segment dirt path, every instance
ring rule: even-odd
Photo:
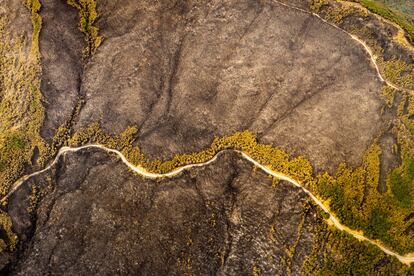
[[[324,19],[319,15],[315,13],[302,9],[298,7],[291,6],[287,4],[281,2],[277,0],[273,0],[273,2],[284,6],[288,8],[296,10],[300,12],[312,15],[318,18],[318,19],[332,27],[345,33],[360,44],[360,46],[361,44],[369,56],[372,63],[375,69],[380,80],[387,85],[392,88],[401,91],[409,93],[414,93],[414,90],[412,90],[400,87],[397,85],[385,79],[382,75],[376,60],[377,58],[373,52],[366,43],[354,35],[341,28],[334,24]]]
[[[117,150],[105,147],[105,146],[97,144],[91,144],[78,147],[62,147],[59,151],[52,163],[49,164],[46,168],[28,175],[24,176],[14,183],[10,191],[1,201],[5,201],[22,185],[28,180],[33,177],[42,174],[50,169],[59,161],[60,157],[68,153],[80,151],[85,149],[94,148],[103,150],[109,153],[116,154],[128,168],[140,175],[147,178],[153,179],[169,177],[173,177],[179,174],[183,171],[196,167],[201,167],[213,163],[224,151],[217,153],[213,158],[206,162],[186,165],[178,168],[170,172],[163,174],[152,173],[147,171],[142,167],[136,166],[129,162],[123,154]],[[343,230],[359,240],[366,241],[378,247],[385,253],[389,255],[394,256],[404,263],[408,265],[414,262],[414,254],[411,253],[407,255],[403,256],[383,246],[380,242],[367,238],[360,232],[353,230],[342,224],[339,221],[329,209],[328,207],[323,204],[321,200],[320,200],[299,182],[286,175],[276,172],[266,166],[259,163],[245,153],[237,150],[225,150],[239,153],[242,157],[250,162],[268,174],[280,179],[288,182],[301,189],[323,210],[331,216],[326,220],[342,232]]]
[[[7,195],[1,201],[7,200],[16,190],[28,180],[33,177],[41,174],[52,168],[59,160],[61,156],[71,152],[75,152],[86,149],[91,148],[101,149],[107,152],[116,154],[122,161],[126,165],[133,171],[144,177],[154,179],[168,177],[173,177],[185,170],[195,167],[201,167],[209,164],[215,161],[219,155],[225,151],[220,152],[210,160],[204,163],[190,164],[176,169],[170,172],[163,174],[150,173],[140,166],[136,166],[129,162],[121,152],[96,144],[91,144],[85,146],[70,148],[72,147],[62,147],[59,151],[54,160],[48,166],[41,170],[22,177],[16,181]],[[259,163],[243,152],[236,151],[245,159],[261,169],[268,174],[280,179],[288,182],[300,188],[323,210],[331,216],[327,221],[340,230],[348,233],[359,240],[366,241],[376,246],[388,255],[394,256],[403,263],[410,265],[414,260],[414,254],[412,253],[403,256],[396,253],[380,244],[380,242],[367,238],[361,233],[351,229],[340,223],[338,219],[332,213],[319,199],[297,181],[283,174],[273,171],[269,168]],[[318,15],[309,11],[280,2],[276,0],[274,2],[289,8],[305,13],[313,15],[325,23],[345,33],[362,46],[368,54],[380,80],[394,89],[410,93],[414,93],[414,91],[400,87],[387,80],[383,77],[376,61],[376,57],[373,52],[364,41],[350,33],[327,21]]]

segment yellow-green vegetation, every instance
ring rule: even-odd
[[[389,260],[385,260],[386,256],[380,249],[370,244],[361,242],[348,234],[332,228],[328,228],[323,224],[319,224],[320,235],[317,237],[318,241],[313,249],[313,253],[308,256],[302,267],[302,273],[305,275],[412,275],[414,268],[402,264],[395,258],[389,257]],[[321,250],[322,246],[325,250]]]
[[[414,116],[414,96],[411,92],[411,94],[407,95],[407,113],[406,115],[410,117]]]
[[[24,2],[31,13],[31,18],[33,30],[30,50],[25,49],[25,42],[22,37],[9,31],[9,23],[6,18],[0,18],[0,144],[0,196],[4,196],[8,191],[11,185],[23,172],[26,165],[32,163],[32,156],[35,148],[39,150],[38,163],[41,165],[48,150],[47,146],[41,138],[39,132],[44,116],[44,109],[41,102],[42,96],[40,90],[40,83],[39,76],[41,72],[39,47],[38,43],[42,22],[39,12],[41,6],[39,0],[28,0]],[[3,211],[0,215],[0,225],[7,237],[1,240],[1,249],[13,250],[17,242],[17,238],[12,231],[10,218]]]
[[[412,199],[413,199],[414,175],[414,158],[407,156],[403,157],[402,165],[398,168],[394,169],[390,175],[389,180],[390,185],[392,194],[396,201],[401,204],[402,207],[406,208],[410,208],[413,204]]]
[[[397,91],[393,88],[387,85],[382,86],[381,95],[385,101],[388,107],[390,108],[392,107],[394,102],[395,96],[398,91]]]
[[[29,200],[29,205],[27,209],[28,212],[32,214],[33,213],[34,213],[39,202],[40,198],[40,192],[39,188],[35,185],[31,186],[31,193],[28,200]]]
[[[328,5],[327,1],[325,0],[312,0],[310,3],[310,8],[313,12],[317,12],[316,13],[320,11],[322,7]]]
[[[97,18],[96,4],[95,0],[67,0],[68,4],[78,9],[79,13],[79,27],[80,31],[84,34],[85,38],[86,45],[84,49],[84,56],[87,57],[95,53],[95,52],[102,42],[102,38],[99,34],[99,29],[94,24]]]
[[[414,95],[410,94],[403,94],[398,110],[398,115],[400,119],[399,125],[394,130],[399,141],[401,152],[401,158],[402,160],[401,165],[392,171],[387,179],[393,198],[399,203],[401,207],[412,211],[414,192]]]
[[[408,135],[410,137],[414,136],[414,94],[407,94],[403,99],[400,110],[401,112],[400,117],[409,135],[410,133],[411,135],[412,136]]]
[[[2,118],[0,124],[0,177],[2,184],[0,188],[0,194],[4,195],[7,191],[9,186],[23,170],[24,164],[29,163],[31,160],[33,150],[36,146],[40,151],[45,151],[46,147],[39,135],[39,129],[43,121],[44,110],[41,103],[40,82],[38,77],[40,73],[39,56],[38,39],[41,21],[38,14],[39,6],[39,1],[28,1],[27,6],[32,12],[32,21],[34,31],[32,37],[32,45],[29,53],[24,52],[22,39],[11,37],[7,32],[7,22],[2,19],[0,33],[0,76],[1,80],[0,95],[0,117]]]
[[[387,192],[379,194],[377,187],[380,180],[379,175],[381,150],[376,144],[372,145],[366,153],[362,165],[353,169],[343,165],[338,169],[336,176],[330,176],[326,174],[318,176],[318,180],[314,188],[321,197],[329,201],[331,208],[342,222],[353,229],[362,229],[367,236],[374,239],[379,239],[389,246],[399,250],[400,252],[405,253],[414,251],[414,233],[406,230],[414,223],[414,219],[408,219],[413,212],[414,184],[414,123],[412,115],[414,114],[414,102],[412,94],[400,92],[401,97],[397,113],[397,117],[394,121],[396,125],[392,131],[398,142],[402,164],[389,173],[386,180]],[[391,106],[394,101],[395,91],[391,88],[385,88],[382,93],[387,103]]]
[[[407,155],[410,156],[414,156],[414,94],[403,93],[401,97],[400,103],[399,103],[397,112],[399,119],[398,123],[395,128],[394,131],[401,149],[401,156]]]
[[[39,37],[41,29],[42,23],[42,18],[39,13],[41,6],[41,4],[39,0],[26,0],[25,3],[26,7],[31,11],[31,17],[33,30],[32,35],[31,53],[31,57],[35,59],[40,59],[39,42]]]
[[[259,268],[254,264],[253,263],[251,274],[253,276],[259,276],[261,275],[261,271],[260,268]]]
[[[342,20],[348,16],[353,15],[357,15],[363,18],[367,16],[369,16],[368,15],[367,11],[360,9],[354,5],[348,5],[345,2],[341,3],[341,8],[339,8],[329,5],[329,2],[325,0],[313,0],[310,5],[312,11],[318,13],[316,12],[320,12],[322,8],[326,8],[326,20],[336,24],[340,23]]]
[[[290,176],[302,182],[307,183],[312,180],[312,167],[309,161],[302,157],[291,158],[282,150],[271,146],[258,143],[255,135],[249,131],[237,132],[231,135],[220,137],[216,137],[209,148],[197,152],[177,155],[170,160],[165,161],[159,160],[147,160],[138,148],[132,145],[137,130],[134,126],[129,128],[119,135],[115,136],[106,135],[101,129],[98,124],[93,124],[88,127],[80,130],[69,139],[69,145],[73,146],[77,146],[88,143],[98,143],[119,150],[127,157],[129,161],[144,168],[150,172],[157,173],[166,173],[185,165],[189,164],[206,162],[215,156],[218,152],[228,149],[233,149],[242,151],[246,153],[261,164],[266,164],[274,170]]]
[[[366,8],[370,11],[379,15],[399,25],[406,33],[407,38],[414,44],[414,26],[409,19],[402,14],[397,11],[390,8],[384,4],[378,1],[374,0],[347,0],[349,1],[356,2],[360,4]]]
[[[411,202],[411,195],[408,194],[409,199],[403,199],[403,205],[398,197],[398,192],[396,198],[393,192],[388,192],[384,194],[379,193],[377,189],[380,178],[380,161],[381,149],[377,144],[373,144],[365,153],[362,164],[355,169],[343,164],[339,167],[335,175],[325,173],[315,176],[310,162],[303,157],[290,158],[283,150],[272,146],[258,143],[254,134],[248,131],[239,132],[223,137],[216,137],[209,148],[193,153],[177,155],[170,160],[147,160],[138,147],[132,145],[137,129],[132,127],[117,136],[106,135],[96,123],[89,127],[78,131],[69,141],[69,145],[76,146],[88,143],[99,143],[119,150],[135,165],[143,167],[150,172],[159,173],[166,173],[188,164],[205,162],[209,160],[219,152],[228,149],[236,149],[244,152],[260,163],[269,167],[273,170],[289,176],[315,191],[321,197],[327,201],[333,211],[342,222],[354,229],[363,230],[368,237],[381,240],[389,246],[400,252],[414,251],[413,235],[403,233],[410,222],[404,222],[405,216],[412,210],[406,206],[406,202]],[[398,172],[404,170],[406,166],[399,169]],[[407,187],[402,191],[407,192]],[[409,180],[411,175],[407,174]]]
[[[40,83],[39,76],[41,69],[39,62],[40,55],[39,52],[38,40],[41,23],[41,19],[38,13],[40,5],[38,0],[26,1],[27,7],[31,10],[33,27],[32,42],[30,52],[25,52],[24,45],[24,41],[19,37],[10,35],[7,28],[8,22],[2,18],[0,33],[0,119],[0,179],[2,184],[0,187],[0,194],[3,195],[7,192],[10,185],[22,172],[25,165],[30,163],[34,148],[38,148],[40,155],[39,162],[42,162],[42,155],[47,152],[47,147],[39,135],[39,130],[43,121],[44,111],[41,101]]]
[[[98,143],[106,146],[112,148],[117,149],[121,151],[131,150],[134,146],[132,144],[137,133],[137,127],[129,127],[119,135],[113,136],[107,134],[103,131],[98,123],[93,123],[87,127],[79,130],[75,134],[70,137],[67,135],[67,131],[63,128],[58,131],[61,137],[60,139],[62,144],[66,144],[74,146],[82,145],[88,143]]]
[[[328,13],[327,17],[327,21],[328,20],[336,24],[340,23],[343,19],[350,15],[354,15],[357,14],[362,18],[368,16],[368,13],[351,5],[343,5],[345,6],[341,9],[333,9],[332,12]]]
[[[401,133],[400,136],[401,137],[400,142],[409,153],[414,154],[414,143],[413,139],[414,133],[414,110],[413,112],[414,106],[414,94],[403,93],[397,110],[401,125],[399,125],[398,132]]]
[[[376,33],[369,25],[355,27],[351,24],[343,24],[342,26],[349,32],[366,42],[377,57],[376,61],[384,78],[388,81],[404,89],[414,90],[414,65],[395,57],[390,59],[383,59],[384,51],[377,40],[378,35]],[[356,5],[355,2],[362,4],[365,0],[358,1],[348,0],[348,2],[344,1],[313,0],[310,5],[311,10],[320,14],[327,20],[332,23],[339,25],[344,22],[344,19],[349,16],[354,16],[364,20],[368,17],[367,9],[364,8],[364,5]],[[390,39],[403,46],[412,50],[412,46],[408,47],[399,37],[399,32],[396,36]]]
[[[414,64],[408,64],[404,61],[395,59],[386,61],[382,59],[378,59],[377,61],[382,70],[385,78],[390,81],[402,87],[414,90],[414,77],[413,79],[414,71]]]
[[[378,192],[377,187],[379,182],[380,168],[380,156],[381,152],[379,146],[375,144],[369,148],[364,157],[362,165],[354,169],[341,164],[335,176],[325,174],[318,176],[318,180],[314,188],[321,197],[329,202],[330,207],[341,221],[346,225],[353,229],[360,229],[364,231],[365,235],[371,238],[380,240],[392,247],[401,252],[414,251],[413,236],[404,234],[407,225],[404,221],[405,216],[409,214],[410,210],[401,205],[393,196],[390,192],[382,194]]]
[[[18,240],[17,236],[13,233],[12,227],[12,223],[11,219],[8,215],[8,214],[0,210],[0,224],[3,230],[1,235],[0,236],[0,252],[7,250],[11,251],[14,250],[17,244]]]

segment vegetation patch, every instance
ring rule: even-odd
[[[0,224],[3,231],[2,232],[3,235],[0,236],[0,252],[2,252],[6,250],[11,251],[15,250],[18,240],[17,236],[13,233],[12,226],[12,222],[10,216],[6,213],[0,210]]]
[[[395,96],[398,91],[397,91],[393,88],[387,85],[384,85],[381,91],[381,94],[386,103],[389,109],[390,108],[393,106],[394,102]]]
[[[349,1],[356,2],[360,4],[366,8],[370,11],[379,15],[399,25],[406,33],[406,35],[410,42],[414,44],[414,26],[410,20],[400,13],[390,8],[384,4],[378,1],[372,0],[347,0]]]
[[[412,205],[412,199],[414,195],[414,158],[408,157],[404,157],[403,161],[401,166],[392,171],[389,177],[389,185],[391,189],[393,197],[400,203],[402,207],[406,208],[410,208]]]
[[[39,76],[41,72],[38,42],[41,20],[38,13],[40,5],[38,0],[26,1],[27,6],[32,13],[32,22],[33,26],[32,45],[29,53],[25,53],[23,48],[24,42],[21,38],[12,37],[7,31],[7,21],[2,19],[0,31],[0,77],[2,81],[0,84],[0,116],[2,119],[0,125],[0,164],[2,164],[0,170],[0,177],[2,185],[0,187],[0,194],[5,196],[10,185],[23,171],[25,164],[30,164],[33,150],[36,146],[41,151],[40,163],[42,162],[44,154],[48,151],[46,146],[39,134],[39,130],[42,124],[44,116],[44,109],[41,102],[42,96],[40,90],[40,83]]]
[[[95,0],[67,0],[68,4],[78,9],[79,13],[79,27],[80,31],[84,34],[85,38],[86,45],[83,52],[85,57],[88,57],[95,53],[95,52],[102,42],[102,38],[99,34],[99,28],[93,25],[98,17],[96,9],[96,4]]]
[[[311,0],[310,3],[310,7],[311,11],[316,13],[320,12],[323,7],[328,6],[329,6],[329,4],[328,0]]]
[[[377,189],[379,180],[380,160],[380,148],[375,144],[366,152],[362,165],[354,169],[342,164],[334,177],[326,174],[317,176],[318,180],[313,188],[321,197],[328,202],[331,209],[343,223],[353,229],[363,230],[366,236],[372,239],[379,239],[388,246],[402,253],[406,253],[414,251],[413,234],[403,233],[412,222],[403,220],[412,212],[412,203],[413,192],[412,175],[406,171],[411,167],[406,160],[402,165],[390,173],[387,184],[392,192],[379,193]]]
[[[25,3],[26,7],[31,11],[31,17],[33,30],[32,35],[32,42],[31,53],[32,57],[38,59],[40,58],[39,43],[39,37],[41,29],[42,23],[42,18],[39,13],[41,8],[41,4],[39,0],[26,0]]]
[[[22,37],[17,34],[11,34],[8,30],[9,23],[6,18],[0,18],[0,136],[0,196],[7,194],[13,182],[23,173],[26,166],[31,164],[34,149],[38,147],[39,151],[38,165],[42,165],[48,150],[47,146],[39,135],[39,130],[43,122],[44,114],[44,109],[41,102],[40,81],[39,77],[41,73],[39,46],[39,38],[42,22],[39,12],[41,7],[39,0],[28,0],[24,3],[30,12],[33,30],[32,35],[31,47],[28,51],[24,48],[25,42]],[[13,249],[17,240],[11,229],[11,223],[6,213],[0,213],[0,224],[8,238],[3,240],[9,250]]]
[[[340,25],[348,32],[360,38],[365,41],[377,56],[376,61],[381,71],[381,73],[386,80],[402,88],[410,90],[414,90],[414,65],[410,64],[403,60],[393,57],[385,59],[383,56],[384,52],[382,45],[384,43],[378,40],[378,35],[371,28],[369,24],[359,26],[355,26],[347,24],[342,24],[345,18],[352,16],[356,17],[360,20],[365,20],[368,16],[367,10],[375,11],[368,9],[364,9],[363,2],[375,3],[375,5],[383,5],[371,0],[347,0],[348,2],[340,1],[318,0],[313,0],[310,5],[310,9],[318,13],[328,21],[336,25]],[[391,39],[398,43],[403,47],[413,49],[407,46],[408,43],[404,43],[398,36]],[[409,22],[407,23],[414,29],[414,25]],[[352,3],[360,3],[361,6],[356,5]]]
[[[401,87],[402,87],[414,90],[414,77],[413,79],[414,71],[414,64],[408,64],[401,60],[394,59],[386,61],[382,59],[378,59],[378,63],[381,68],[385,78],[390,81]]]
[[[66,143],[72,146],[78,146],[90,143],[98,143],[121,151],[131,163],[153,173],[166,173],[188,164],[207,162],[219,152],[228,149],[232,149],[242,151],[261,164],[266,165],[274,171],[281,173],[293,178],[312,190],[328,203],[331,209],[344,224],[354,229],[363,230],[367,236],[373,239],[379,239],[389,246],[398,251],[407,252],[414,251],[413,235],[402,235],[404,222],[403,218],[408,212],[390,193],[380,194],[377,189],[380,175],[380,160],[381,148],[375,143],[368,148],[364,156],[362,164],[356,168],[352,168],[343,163],[339,168],[334,176],[326,173],[314,176],[312,167],[309,161],[301,156],[292,158],[280,148],[258,143],[255,135],[248,131],[239,132],[223,137],[216,137],[209,148],[197,152],[177,155],[170,160],[148,160],[137,146],[132,145],[137,132],[136,127],[131,127],[119,135],[115,136],[106,135],[96,123],[74,134]]]
[[[308,275],[399,275],[410,275],[414,272],[414,268],[402,264],[395,258],[388,256],[376,247],[370,244],[361,242],[345,232],[330,228],[326,229],[325,225],[321,224],[319,231],[320,235],[318,237],[319,241],[313,250],[314,254],[312,254],[306,259],[302,268],[303,274]],[[322,243],[324,250],[321,250]]]
[[[342,7],[340,9],[331,7],[328,7],[328,10],[326,19],[331,22],[337,24],[338,24],[343,21],[346,17],[353,15],[357,15],[362,18],[364,18],[368,16],[368,12],[352,5],[347,5],[344,3]]]
[[[134,126],[129,128],[119,135],[115,136],[105,135],[98,124],[93,124],[88,127],[80,130],[67,142],[72,146],[79,146],[88,143],[99,143],[111,148],[115,148],[123,153],[131,163],[143,167],[148,171],[154,173],[166,173],[188,164],[205,162],[211,159],[219,152],[228,149],[233,149],[243,151],[261,164],[266,164],[274,170],[290,176],[303,182],[308,182],[312,180],[312,167],[309,161],[302,157],[291,158],[281,149],[272,147],[271,145],[264,145],[257,142],[255,134],[249,131],[237,132],[231,135],[220,137],[216,137],[209,148],[197,152],[177,155],[170,160],[148,160],[141,152],[139,148],[132,145],[137,130]]]

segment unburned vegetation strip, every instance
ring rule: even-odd
[[[42,23],[42,19],[39,13],[41,6],[39,0],[28,0],[24,2],[31,15],[32,31],[31,41],[29,41],[30,49],[25,48],[26,42],[23,37],[9,31],[9,23],[7,18],[0,18],[0,126],[0,194],[6,194],[13,182],[24,172],[26,165],[31,164],[34,148],[39,149],[39,158],[35,161],[41,165],[48,150],[47,146],[39,135],[39,130],[42,124],[44,116],[44,109],[42,105],[42,95],[40,91],[40,81],[39,76],[41,72],[39,46],[39,36]],[[12,249],[17,241],[15,236],[11,231],[11,222],[7,215],[2,212],[0,221],[4,231],[8,234],[6,238],[2,240],[2,249]]]
[[[96,4],[95,0],[67,0],[67,3],[75,8],[79,11],[79,30],[84,34],[86,45],[83,53],[84,57],[88,57],[95,53],[96,50],[100,45],[102,41],[102,37],[99,34],[99,29],[94,24],[98,16],[96,9]]]

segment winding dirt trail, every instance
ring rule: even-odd
[[[410,93],[414,93],[414,90],[407,89],[399,86],[389,81],[384,78],[379,67],[377,63],[377,58],[374,53],[368,45],[363,41],[356,36],[350,33],[336,25],[326,20],[319,15],[313,12],[281,2],[277,0],[273,0],[273,2],[294,10],[314,16],[326,24],[346,34],[361,45],[362,45],[367,54],[368,54],[380,80],[388,86],[394,89],[405,92]]]
[[[14,183],[10,191],[1,201],[5,201],[22,185],[28,180],[33,177],[41,174],[49,170],[59,161],[60,157],[66,154],[92,148],[100,149],[110,153],[116,154],[128,168],[140,175],[147,178],[154,179],[169,177],[173,177],[186,170],[196,167],[202,167],[212,163],[225,151],[222,151],[216,154],[213,158],[206,162],[186,165],[164,174],[153,173],[149,172],[142,167],[133,165],[127,159],[120,151],[97,144],[90,144],[79,147],[62,147],[59,151],[55,158],[46,168],[28,175],[24,176]],[[245,159],[268,174],[279,179],[286,181],[301,189],[323,210],[330,215],[328,221],[338,229],[347,233],[360,240],[368,242],[378,247],[385,253],[389,255],[394,256],[403,263],[409,265],[414,261],[414,254],[410,254],[403,256],[387,248],[377,241],[369,239],[362,234],[343,225],[339,221],[329,209],[328,207],[323,204],[321,200],[320,200],[299,182],[286,175],[277,172],[272,170],[268,167],[259,163],[245,153],[237,150],[225,150],[236,152],[240,154]]]
[[[22,185],[28,180],[49,170],[59,161],[60,157],[66,154],[92,148],[100,149],[110,153],[116,154],[128,168],[142,176],[148,178],[153,179],[169,177],[173,177],[186,170],[196,167],[202,167],[214,162],[224,151],[220,152],[207,162],[187,165],[178,168],[170,172],[163,174],[159,174],[148,172],[143,167],[132,165],[121,152],[98,144],[91,144],[78,147],[62,147],[57,154],[54,160],[48,166],[41,170],[22,177],[14,183],[8,194],[0,200],[5,201]],[[338,229],[346,232],[359,240],[364,241],[376,246],[385,253],[395,257],[403,263],[409,265],[414,262],[414,252],[403,256],[387,248],[377,241],[369,239],[359,232],[351,229],[341,223],[327,207],[314,195],[299,182],[286,175],[276,172],[266,166],[259,163],[243,152],[235,150],[226,150],[237,152],[244,158],[268,174],[279,179],[286,181],[297,187],[301,188],[320,208],[330,215],[328,221]],[[377,58],[367,44],[359,38],[334,24],[327,21],[317,14],[300,8],[292,6],[276,0],[272,1],[284,6],[316,17],[326,24],[345,33],[361,45],[369,56],[372,63],[377,73],[379,79],[384,83],[394,89],[414,94],[414,90],[405,89],[385,79],[382,75],[376,60]]]

